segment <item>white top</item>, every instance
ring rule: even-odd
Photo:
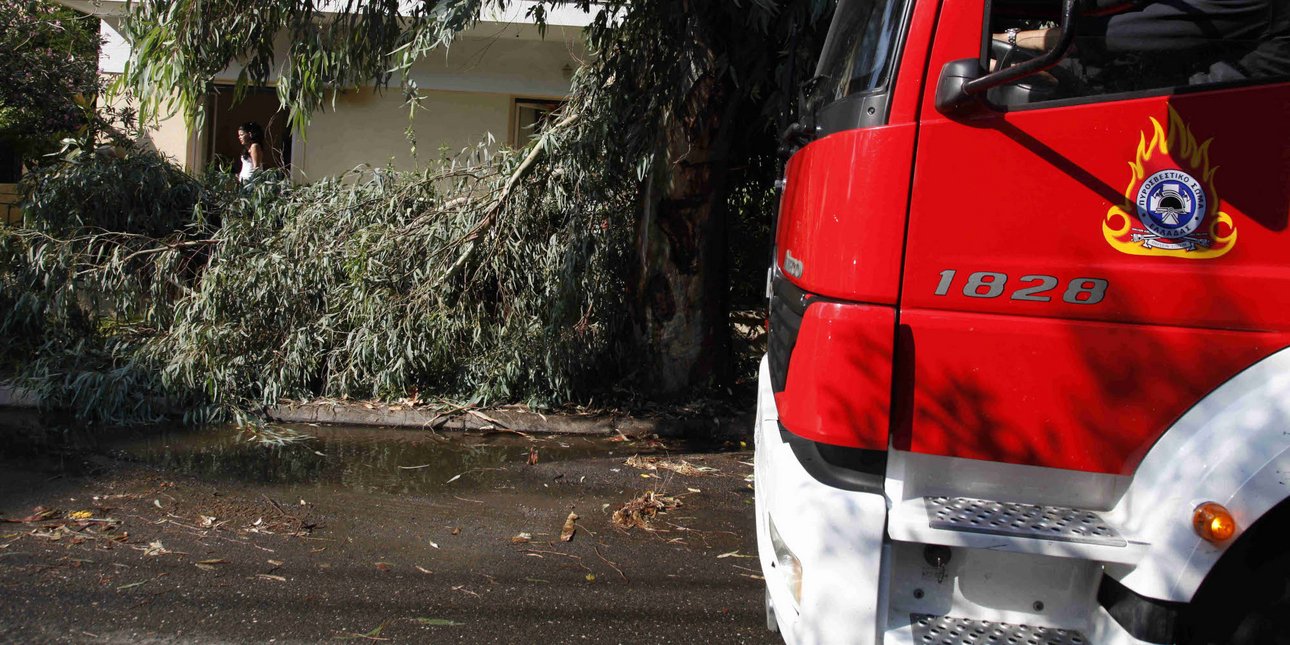
[[[253,164],[250,158],[245,156],[240,158],[241,162],[241,168],[238,174],[238,179],[242,181],[246,181],[250,179],[254,170]]]

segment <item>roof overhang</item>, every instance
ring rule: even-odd
[[[529,16],[530,10],[541,3],[534,0],[518,0],[509,4],[504,10],[494,6],[486,8],[478,24],[462,34],[468,36],[497,36],[499,29],[507,29],[507,34],[523,39],[542,39],[541,35]],[[102,18],[119,18],[125,15],[129,4],[124,0],[56,0],[61,4],[77,11]],[[581,28],[590,24],[594,16],[594,12],[586,12],[570,5],[546,8],[546,23],[548,27],[562,27]],[[346,3],[338,0],[326,0],[320,4],[320,14],[338,14]],[[410,6],[409,0],[402,0],[401,6]]]

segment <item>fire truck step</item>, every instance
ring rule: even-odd
[[[1128,542],[1096,512],[1074,508],[1003,502],[961,497],[923,497],[927,507],[928,525],[934,529],[970,532],[1004,536],[1119,547],[1127,546]]]
[[[1005,623],[948,616],[936,616],[913,613],[910,617],[914,644],[921,645],[1085,645],[1089,642],[1083,634],[1077,631],[1047,627]]]

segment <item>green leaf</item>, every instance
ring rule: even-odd
[[[452,620],[440,618],[431,618],[420,617],[413,619],[419,624],[427,626],[460,626],[464,624]]]

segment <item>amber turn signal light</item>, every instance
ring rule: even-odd
[[[1236,523],[1230,512],[1222,505],[1212,502],[1206,502],[1195,508],[1193,515],[1193,527],[1197,534],[1205,540],[1216,544],[1221,543],[1233,537],[1237,528]]]

